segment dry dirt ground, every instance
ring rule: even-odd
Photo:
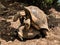
[[[34,39],[23,41],[19,41],[21,40],[16,39],[13,41],[8,41],[7,43],[7,41],[0,38],[0,45],[60,45],[60,27],[58,25],[57,27],[51,28],[47,34],[49,34],[45,37],[47,38],[44,38]],[[60,12],[59,11],[59,13],[60,13]],[[8,38],[8,37],[7,36],[7,38]]]
[[[56,27],[54,28],[48,32],[48,36],[45,38],[34,39],[25,41],[25,42],[20,41],[16,39],[14,41],[10,41],[6,42],[5,40],[1,39],[0,38],[1,45],[60,45],[60,27]]]

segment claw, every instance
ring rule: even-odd
[[[19,31],[18,34],[19,38],[23,41],[23,36]]]
[[[20,38],[23,42],[23,38],[21,37]]]

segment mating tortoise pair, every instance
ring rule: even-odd
[[[30,12],[30,15],[31,17],[29,17],[28,19],[25,20],[25,22],[28,25],[24,27],[24,25],[21,26],[19,27],[19,32],[18,32],[18,35],[20,38],[23,37],[23,38],[32,38],[35,37],[36,35],[42,35],[42,37],[45,37],[46,36],[46,32],[48,29],[47,17],[46,17],[46,14],[41,10],[38,7],[35,6],[28,6],[28,7],[25,7],[25,10],[26,12],[25,13],[29,13]],[[15,16],[14,20],[18,20],[16,18],[20,16],[18,16],[17,17]],[[24,13],[22,13],[22,16]],[[28,12],[28,11],[30,11]],[[27,28],[29,28],[27,29]],[[21,14],[21,13],[20,13]],[[28,16],[29,16],[29,15]],[[23,18],[22,18],[23,19]],[[30,20],[29,20],[30,19]],[[21,21],[21,20],[20,21]],[[22,24],[22,23],[21,23]],[[22,31],[23,31],[23,32]],[[21,33],[22,32],[22,33]]]
[[[17,15],[14,17],[14,21],[18,20],[18,18],[21,18],[20,21],[21,22],[21,26],[19,27],[18,36],[19,36],[19,38],[21,38],[23,40],[22,38],[34,38],[36,35],[39,35],[39,36],[42,35],[42,37],[45,37],[47,35],[46,32],[48,30],[48,22],[47,22],[47,17],[46,14],[42,10],[35,6],[28,6],[28,7],[24,7],[23,11],[24,10],[22,13],[19,12],[17,13],[18,14],[18,16]],[[28,14],[26,14],[27,15],[27,17],[25,17],[25,19],[24,18],[22,18],[25,13],[28,13]],[[22,17],[21,16],[19,16],[19,14],[22,14]],[[26,24],[23,24],[23,22]],[[25,13],[24,12],[25,11]],[[22,31],[24,31],[22,32]],[[21,37],[23,37],[21,38]],[[22,20],[21,20],[22,19]],[[23,20],[23,21],[22,20]],[[21,22],[22,21],[22,22]],[[22,24],[23,24],[23,25]]]

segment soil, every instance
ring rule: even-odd
[[[49,30],[47,37],[45,38],[33,39],[32,39],[25,41],[21,41],[17,39],[16,39],[13,41],[9,41],[7,42],[6,40],[0,39],[1,45],[60,45],[60,27],[56,27],[51,30],[50,28],[50,32]],[[7,38],[8,38],[8,37],[7,36]]]

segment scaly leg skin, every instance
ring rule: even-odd
[[[25,25],[25,29],[28,30],[29,30],[30,26],[30,19],[26,19],[28,20],[24,20]]]
[[[41,30],[42,39],[43,38],[47,36],[47,30]]]

